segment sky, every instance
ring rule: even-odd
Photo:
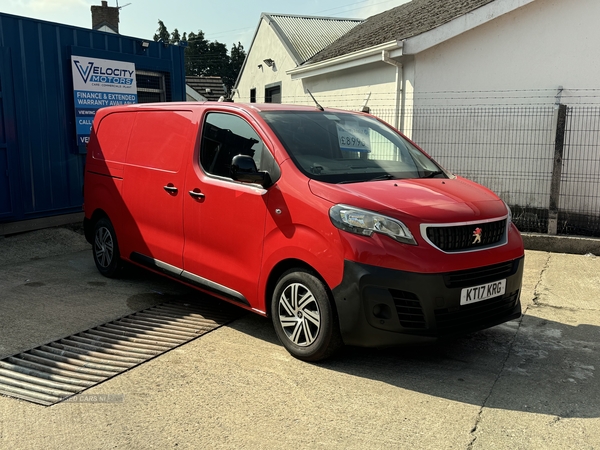
[[[344,18],[358,18],[363,19],[405,3],[410,0],[210,0],[108,0],[108,6],[121,6],[119,27],[120,34],[141,38],[151,39],[158,28],[158,19],[162,20],[170,33],[176,27],[180,33],[202,30],[209,41],[217,41],[226,44],[229,49],[233,44],[240,42],[248,50],[262,12]],[[87,28],[91,28],[91,5],[101,5],[101,0],[0,0],[0,12]]]

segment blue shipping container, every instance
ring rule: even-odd
[[[134,63],[136,72],[138,101],[185,101],[184,48],[151,41],[0,13],[0,222],[13,222],[82,211],[83,198],[82,194],[85,147],[77,144],[71,55]]]

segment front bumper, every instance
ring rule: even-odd
[[[442,337],[451,337],[491,327],[521,317],[520,298],[524,261],[522,257],[501,264],[442,274],[422,274],[383,268],[345,260],[344,276],[341,284],[333,290],[342,336],[345,344],[366,347],[394,346],[409,343],[420,343],[433,342]],[[473,287],[506,278],[506,290],[504,295],[464,306],[460,305],[461,289]]]

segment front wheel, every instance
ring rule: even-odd
[[[326,288],[322,281],[311,273],[303,269],[295,269],[284,273],[278,282],[274,291],[271,303],[271,313],[274,327],[279,339],[286,349],[296,358],[306,361],[318,361],[329,357],[343,345],[336,315]]]
[[[111,222],[108,218],[104,217],[97,221],[94,227],[94,232],[93,253],[94,261],[99,272],[103,275],[109,278],[113,278],[117,277],[120,270],[121,264],[119,249],[115,232]]]

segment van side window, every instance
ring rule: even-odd
[[[261,163],[268,151],[259,136],[247,122],[238,116],[222,113],[209,113],[204,123],[200,157],[200,164],[205,171],[210,174],[226,177],[230,177],[230,166],[233,157],[240,154],[249,155],[254,159],[259,170],[263,170]]]

